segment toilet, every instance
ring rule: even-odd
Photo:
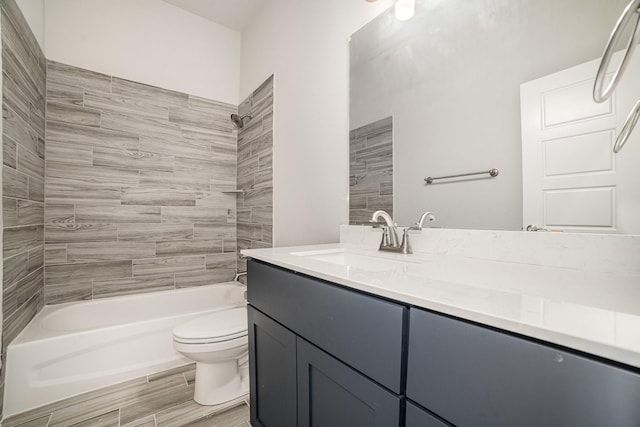
[[[240,361],[244,359],[246,365],[246,356],[248,352],[247,321],[247,313],[246,306],[219,311],[198,317],[176,326],[173,330],[173,338],[174,348],[186,357],[196,362],[195,392],[193,400],[202,405],[217,405],[234,399],[248,393],[248,379],[246,374],[241,374]]]

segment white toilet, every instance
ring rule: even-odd
[[[188,358],[196,362],[196,372],[194,400],[198,403],[204,405],[215,405],[229,401],[248,393],[248,379],[240,373],[239,365],[240,359],[245,359],[248,352],[247,321],[247,312],[246,307],[241,307],[219,311],[193,319],[175,327],[173,331],[174,348]]]

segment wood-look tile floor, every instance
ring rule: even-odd
[[[11,417],[2,421],[2,427],[133,427],[250,427],[249,420],[248,395],[218,406],[202,406],[193,401],[195,378],[195,363],[186,366],[143,377],[55,402]]]

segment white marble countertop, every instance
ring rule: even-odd
[[[403,255],[358,248],[343,244],[331,244],[294,247],[243,250],[244,255],[282,267],[394,300],[554,343],[640,368],[640,275],[633,273],[622,274],[479,259],[461,256],[423,253]]]

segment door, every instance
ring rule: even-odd
[[[296,427],[296,338],[293,333],[251,306],[248,306],[249,359],[250,375],[250,414],[252,427]]]
[[[420,408],[411,402],[407,400],[406,409],[406,422],[405,427],[450,427],[451,425],[440,420],[426,411]]]
[[[592,100],[592,90],[599,60],[591,61],[521,85],[522,156],[523,174],[523,228],[532,225],[552,230],[618,233],[640,233],[640,194],[632,189],[640,178],[640,130],[634,133],[622,152],[616,155],[612,152],[613,145],[628,113],[640,96],[640,81],[634,77],[640,73],[640,55],[636,55],[616,91],[610,99],[600,105]]]
[[[297,343],[298,399],[298,427],[400,427],[400,397],[394,394],[299,337]]]

